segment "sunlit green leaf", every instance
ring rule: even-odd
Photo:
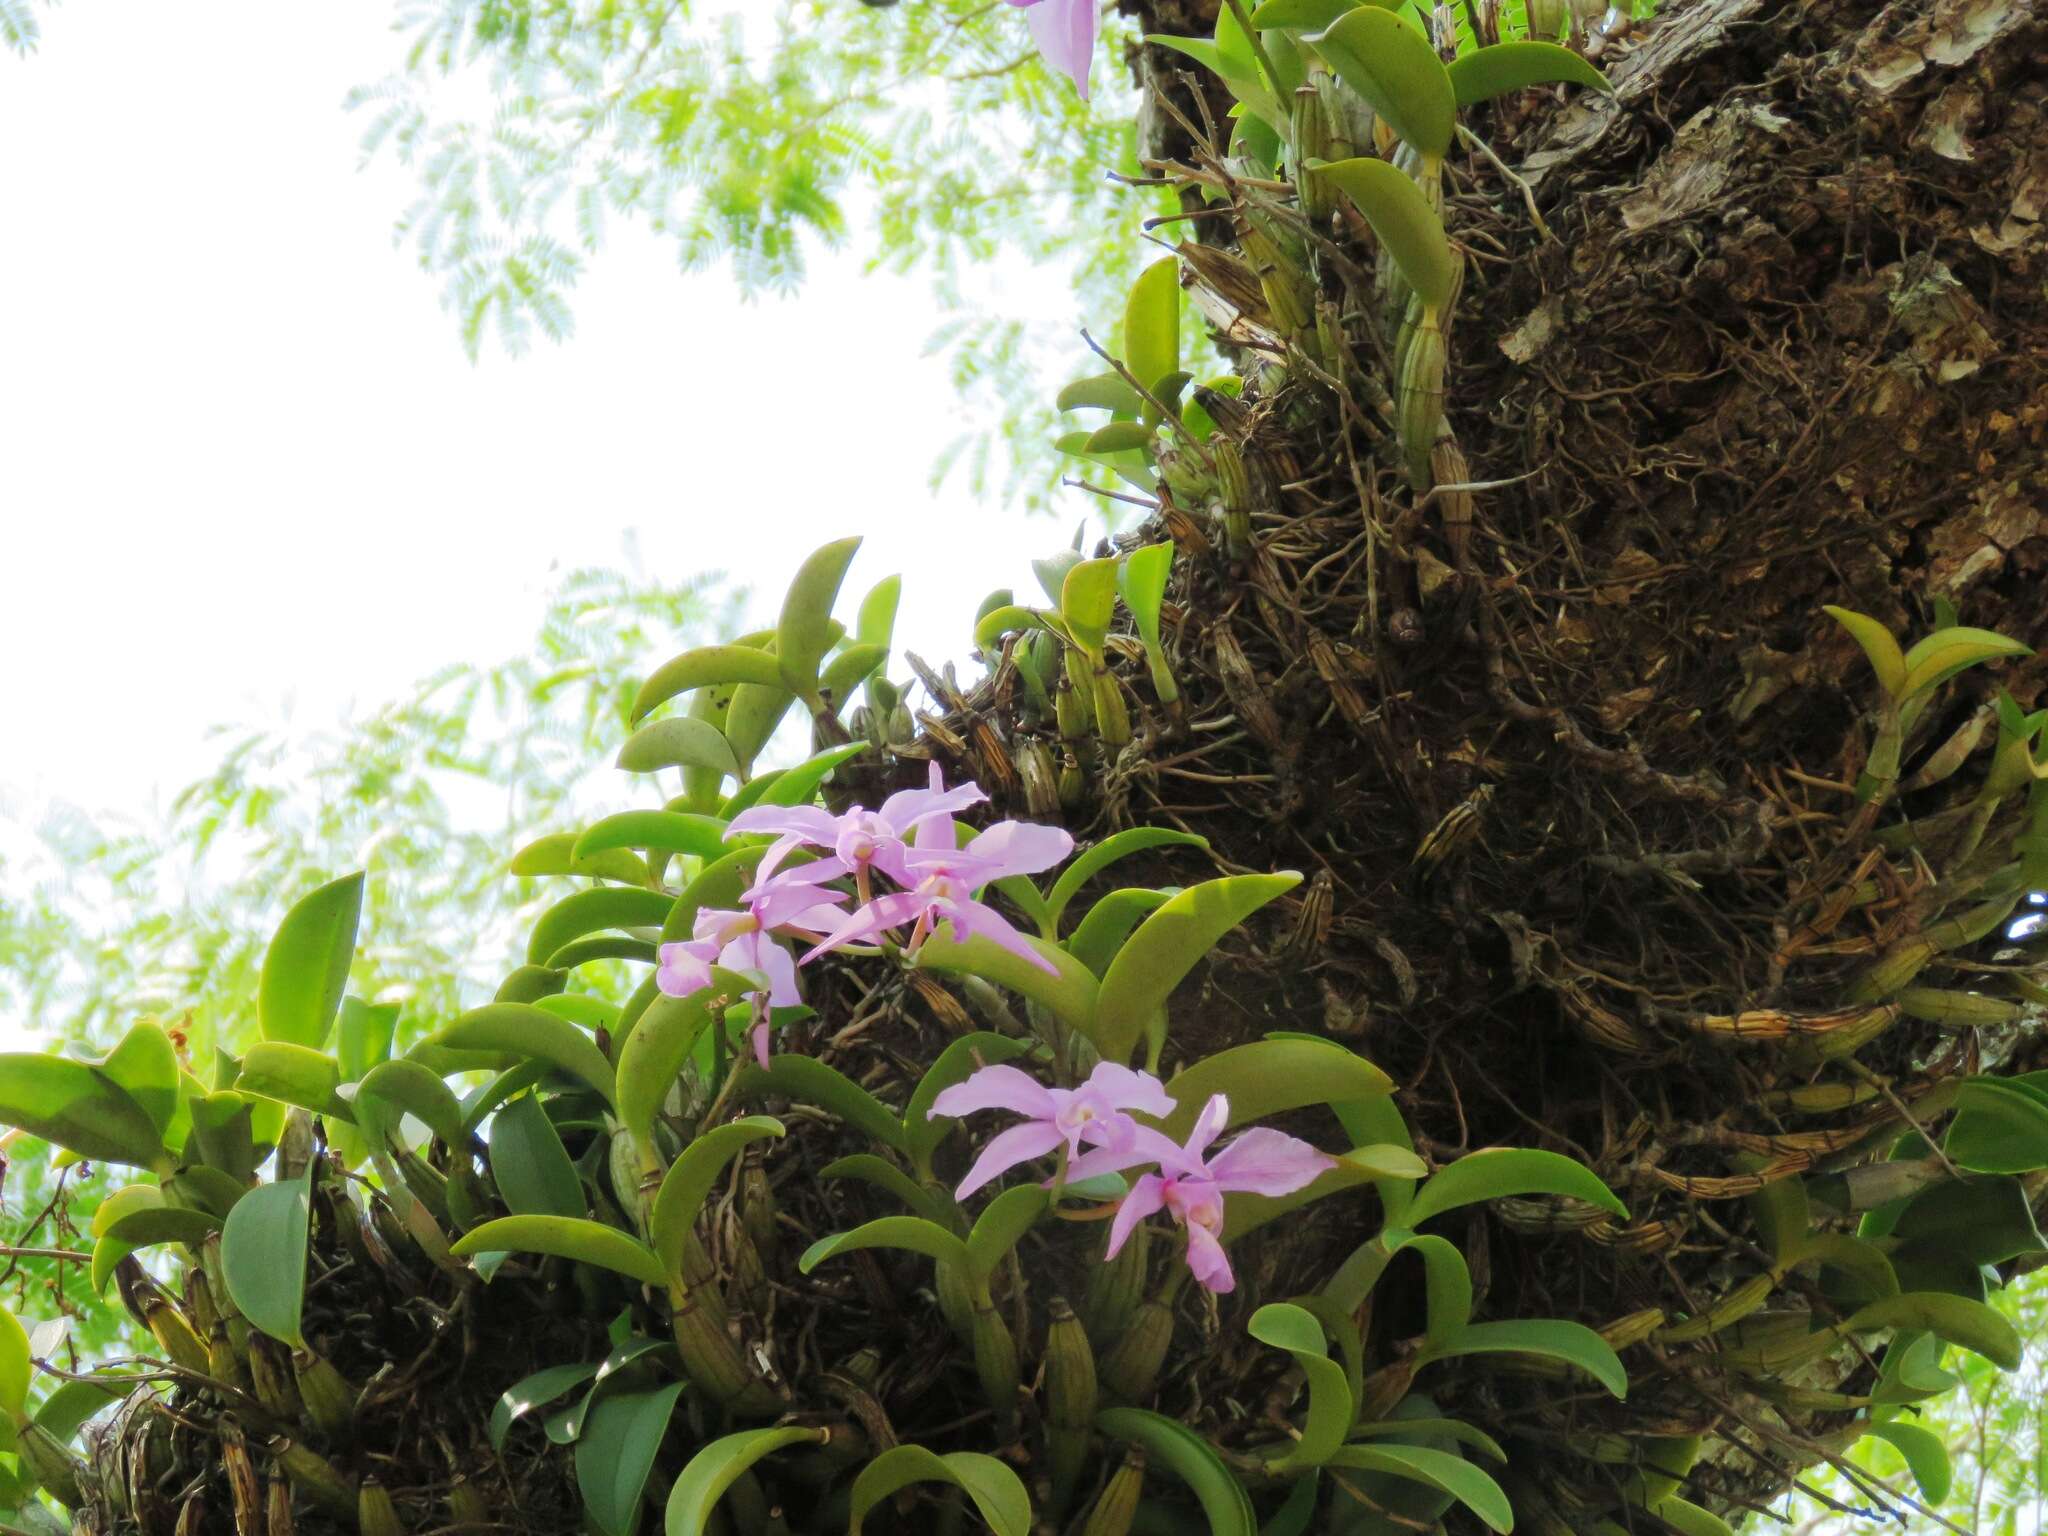
[[[292,907],[272,938],[261,968],[258,996],[258,1015],[262,1038],[317,1048],[324,1044],[342,1000],[353,957],[365,877],[359,872],[318,888]]]

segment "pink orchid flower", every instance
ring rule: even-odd
[[[1098,22],[1096,0],[1008,0],[1013,5],[1025,9],[1032,35],[1042,57],[1051,68],[1072,78],[1081,100],[1087,101]]]
[[[901,883],[910,883],[902,872],[908,840],[928,823],[942,820],[947,837],[952,837],[951,815],[989,798],[977,784],[968,782],[946,790],[940,764],[930,764],[930,781],[927,789],[901,791],[886,798],[879,810],[871,811],[857,805],[837,817],[818,806],[750,808],[732,819],[727,834],[775,834],[779,838],[762,861],[763,876],[772,873],[793,848],[804,844],[832,850],[824,863],[836,866],[820,879],[849,872],[864,878],[869,866],[879,868]]]
[[[779,931],[796,931],[810,936],[829,929],[846,917],[838,907],[846,898],[837,892],[817,889],[818,880],[831,877],[813,865],[794,869],[757,884],[745,894],[746,910],[703,909],[697,913],[691,940],[663,944],[657,952],[656,984],[659,991],[673,997],[689,997],[711,985],[711,966],[762,974],[766,989],[748,996],[758,1015],[752,1037],[757,1060],[767,1067],[768,1009],[796,1006],[802,1002],[793,957],[772,935]]]
[[[1164,1208],[1187,1233],[1186,1259],[1197,1280],[1214,1293],[1233,1291],[1236,1282],[1221,1242],[1225,1213],[1222,1196],[1233,1191],[1279,1197],[1300,1190],[1336,1163],[1302,1141],[1267,1128],[1253,1128],[1238,1136],[1211,1159],[1204,1155],[1228,1121],[1228,1098],[1220,1093],[1210,1098],[1183,1146],[1143,1126],[1134,1127],[1133,1143],[1125,1148],[1105,1147],[1082,1155],[1069,1166],[1068,1178],[1076,1180],[1133,1166],[1136,1161],[1157,1161],[1160,1172],[1141,1176],[1121,1203],[1112,1222],[1106,1257],[1115,1257],[1139,1222]]]
[[[952,847],[955,835],[950,814],[924,821],[916,830],[916,845],[904,853],[901,881],[911,889],[873,898],[803,956],[803,964],[830,950],[876,937],[885,931],[908,924],[913,928],[905,947],[913,952],[939,923],[948,923],[957,939],[980,935],[1054,975],[1058,968],[1031,945],[997,910],[976,899],[975,892],[995,879],[1039,873],[1066,858],[1074,841],[1063,829],[1013,821],[999,823],[976,836],[963,848]]]
[[[989,1065],[936,1095],[927,1117],[961,1117],[984,1110],[1005,1109],[1027,1117],[992,1138],[955,1193],[961,1200],[1009,1169],[1065,1146],[1070,1157],[1081,1157],[1084,1140],[1108,1150],[1131,1144],[1137,1127],[1126,1112],[1135,1110],[1156,1116],[1171,1114],[1175,1104],[1155,1076],[1103,1061],[1077,1089],[1047,1088],[1016,1067]]]

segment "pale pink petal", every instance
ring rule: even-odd
[[[690,997],[710,984],[710,958],[711,946],[697,941],[666,943],[658,948],[656,978],[658,991],[672,997]]]
[[[1043,0],[1025,11],[1033,38],[1048,65],[1072,79],[1081,98],[1087,101],[1097,22],[1095,0]]]
[[[878,813],[878,817],[900,835],[909,831],[925,820],[937,816],[950,816],[988,799],[987,794],[975,782],[967,781],[949,790],[944,787],[942,766],[933,761],[929,769],[929,788],[900,791],[885,799]]]
[[[943,900],[933,904],[938,914],[952,925],[957,938],[972,934],[984,937],[1051,974],[1059,975],[1057,965],[1036,949],[998,912],[982,903],[969,900]]]
[[[757,932],[743,937],[731,944],[721,956],[720,963],[731,968],[743,968],[759,972],[768,979],[768,1000],[771,1006],[792,1007],[800,1005],[802,1001],[794,962],[788,950],[764,934]],[[741,966],[735,966],[729,955],[741,960]]]
[[[704,908],[698,911],[693,922],[693,940],[699,943],[720,945],[730,941],[736,931],[752,924],[751,912]]]
[[[1101,1093],[1105,1099],[1119,1109],[1131,1110],[1163,1118],[1172,1114],[1177,1105],[1160,1081],[1151,1074],[1108,1061],[1098,1063],[1087,1080],[1087,1085]]]
[[[1139,1178],[1119,1206],[1113,1219],[1105,1258],[1115,1258],[1139,1222],[1160,1210],[1165,1202],[1165,1181],[1155,1175],[1148,1174]],[[1070,1166],[1069,1177],[1073,1177],[1076,1170]]]
[[[1061,828],[1017,821],[1004,821],[992,826],[975,837],[962,851],[967,858],[984,861],[991,869],[984,879],[1040,873],[1068,857],[1074,845],[1071,835]]]
[[[822,953],[874,937],[887,930],[915,920],[925,906],[924,902],[909,894],[893,894],[879,897],[857,910],[822,940],[803,955],[799,963],[808,964]]]
[[[1129,1137],[1094,1147],[1069,1162],[1068,1179],[1077,1181],[1150,1163],[1162,1163],[1165,1157],[1179,1158],[1180,1149],[1163,1135],[1140,1126],[1132,1126]]]
[[[997,1064],[983,1067],[961,1082],[948,1087],[936,1095],[927,1118],[943,1116],[958,1117],[989,1109],[1005,1109],[1040,1120],[1049,1119],[1056,1108],[1052,1094],[1028,1074],[1012,1066]]]
[[[1334,1160],[1301,1140],[1264,1127],[1247,1130],[1208,1162],[1210,1175],[1222,1189],[1279,1197],[1299,1191],[1335,1164]]]
[[[764,1020],[755,1025],[752,1031],[752,1041],[758,1065],[765,1071],[769,1066],[769,1024]]]
[[[743,811],[729,822],[726,836],[772,834],[789,837],[821,846],[830,846],[837,836],[840,818],[816,806],[783,807],[779,806],[756,806]]]
[[[1209,1290],[1216,1293],[1230,1293],[1235,1287],[1234,1275],[1224,1250],[1216,1234],[1203,1224],[1190,1222],[1186,1227],[1187,1239],[1186,1260],[1196,1279]]]
[[[1185,1145],[1185,1155],[1198,1160],[1227,1126],[1229,1111],[1227,1095],[1216,1094],[1211,1096],[1198,1117]]]
[[[1012,1167],[1044,1155],[1060,1145],[1064,1138],[1057,1128],[1041,1121],[1028,1121],[1005,1130],[992,1138],[955,1193],[957,1199],[963,1199]]]

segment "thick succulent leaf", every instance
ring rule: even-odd
[[[1164,1130],[1176,1139],[1184,1139],[1212,1094],[1224,1093],[1229,1101],[1228,1129],[1299,1108],[1345,1102],[1392,1091],[1392,1081],[1377,1067],[1347,1047],[1333,1042],[1300,1038],[1260,1040],[1211,1055],[1173,1077],[1166,1089],[1176,1103],[1175,1113],[1164,1122]]]
[[[1581,55],[1556,43],[1537,40],[1510,40],[1474,50],[1453,61],[1447,69],[1459,107],[1474,105],[1523,88],[1556,83],[1573,84],[1609,93],[1614,88],[1598,70]]]
[[[364,1128],[388,1139],[398,1132],[401,1115],[411,1114],[451,1148],[461,1148],[468,1139],[462,1107],[441,1077],[416,1061],[401,1058],[374,1066],[356,1087],[355,1104],[359,1122]]]
[[[1586,1201],[1625,1218],[1629,1213],[1618,1197],[1588,1169],[1569,1158],[1536,1149],[1489,1148],[1465,1155],[1423,1183],[1402,1219],[1412,1228],[1441,1213],[1461,1206],[1511,1196],[1542,1194],[1564,1196]]]
[[[863,540],[856,536],[828,543],[806,558],[787,590],[777,626],[775,657],[782,685],[807,700],[817,692],[819,664],[840,633],[831,617],[846,573]]]
[[[296,1347],[305,1347],[301,1331],[306,1272],[310,1203],[308,1182],[303,1178],[260,1186],[242,1198],[228,1216],[221,1235],[221,1264],[229,1295],[250,1323],[271,1337]]]
[[[316,1048],[324,1044],[342,1000],[353,955],[363,896],[364,876],[359,872],[317,888],[289,910],[266,951],[259,978],[258,1015],[261,1037]]]
[[[1050,1203],[1050,1193],[1034,1183],[1009,1188],[991,1201],[974,1224],[966,1243],[970,1271],[985,1282],[1021,1238],[1044,1214]]]
[[[1346,13],[1324,31],[1305,38],[1344,82],[1361,95],[1399,136],[1428,159],[1442,159],[1453,139],[1457,103],[1449,76],[1431,44],[1397,12],[1363,4]]]
[[[575,893],[552,905],[535,923],[529,938],[526,957],[529,964],[544,965],[567,944],[588,934],[614,929],[661,926],[669,916],[674,900],[660,892],[621,886],[607,886]]]
[[[1046,910],[1056,926],[1069,905],[1092,878],[1115,862],[1152,849],[1170,846],[1208,847],[1207,839],[1199,836],[1167,828],[1141,827],[1118,832],[1080,851],[1064,868],[1046,897]],[[1159,545],[1151,548],[1166,550],[1170,562],[1171,545]],[[1132,555],[1133,560],[1149,551],[1139,550]],[[1157,611],[1154,606],[1155,634]]]
[[[166,1158],[153,1117],[100,1068],[40,1052],[0,1053],[0,1125],[10,1126],[88,1159],[151,1169]]]
[[[1098,992],[1096,979],[1079,960],[1060,949],[1026,935],[1023,940],[1056,968],[1050,973],[979,934],[959,941],[949,929],[926,940],[917,952],[917,966],[952,974],[974,975],[1018,993],[1050,1010],[1064,1025],[1101,1042],[1095,1034]]]
[[[1179,368],[1180,343],[1178,257],[1166,256],[1148,266],[1140,274],[1127,299],[1123,333],[1124,365],[1143,388],[1148,390]],[[1156,423],[1159,415],[1148,402],[1142,413],[1148,423]]]
[[[653,1250],[614,1228],[592,1220],[550,1216],[518,1215],[487,1221],[462,1236],[450,1249],[458,1258],[493,1252],[529,1252],[556,1256],[609,1269],[647,1285],[664,1286],[668,1275]]]
[[[995,1536],[1030,1536],[1032,1507],[1024,1484],[1003,1461],[975,1452],[956,1452],[941,1456],[915,1445],[898,1445],[880,1454],[866,1465],[852,1485],[849,1536],[862,1536],[864,1520],[878,1505],[903,1489],[919,1482],[938,1482],[964,1491]]]
[[[558,1399],[594,1377],[600,1367],[596,1361],[549,1366],[522,1379],[504,1392],[493,1406],[488,1427],[490,1441],[494,1450],[501,1453],[511,1429],[519,1418]]]
[[[491,1123],[488,1150],[492,1178],[508,1210],[517,1215],[545,1215],[581,1218],[589,1213],[581,1181],[559,1134],[536,1094],[524,1094],[509,1101],[498,1110]]]
[[[725,854],[726,823],[720,818],[680,812],[642,810],[607,816],[579,834],[571,855],[580,860],[617,848],[637,848],[667,853],[691,855],[710,862]],[[667,916],[665,905],[654,922],[662,921]],[[689,723],[669,720],[663,724]]]
[[[614,1074],[610,1063],[591,1038],[575,1026],[545,1010],[527,1004],[493,1003],[465,1012],[433,1038],[432,1043],[459,1051],[498,1052],[545,1062],[585,1082],[611,1103],[614,1095]]]
[[[235,1091],[259,1096],[352,1122],[354,1113],[335,1096],[340,1083],[340,1064],[322,1051],[282,1041],[262,1041],[251,1046],[242,1063]]]
[[[671,1490],[665,1513],[665,1536],[706,1536],[716,1504],[733,1482],[758,1461],[777,1450],[805,1443],[823,1443],[826,1431],[802,1427],[745,1430],[717,1439],[696,1453],[677,1478]]]
[[[1343,1366],[1329,1358],[1326,1335],[1320,1322],[1306,1309],[1286,1302],[1261,1307],[1247,1323],[1247,1331],[1262,1343],[1290,1352],[1305,1375],[1309,1396],[1301,1437],[1277,1465],[1287,1467],[1314,1467],[1322,1465],[1345,1440],[1355,1413],[1354,1397]]]
[[[803,1055],[782,1054],[771,1057],[767,1070],[751,1065],[744,1067],[734,1091],[737,1098],[752,1100],[778,1094],[829,1110],[872,1139],[900,1152],[904,1147],[903,1121],[864,1089],[824,1063]]]
[[[1922,1496],[1930,1503],[1938,1505],[1948,1498],[1952,1484],[1952,1469],[1947,1446],[1941,1437],[1928,1429],[1900,1419],[1865,1423],[1864,1434],[1888,1442],[1904,1458]]]
[[[1385,1474],[1422,1483],[1448,1495],[1471,1510],[1494,1531],[1505,1533],[1513,1529],[1513,1512],[1505,1493],[1487,1473],[1457,1455],[1417,1446],[1390,1444],[1386,1445],[1354,1445],[1341,1448],[1330,1459],[1329,1465]]]
[[[934,1223],[917,1217],[898,1216],[881,1218],[847,1232],[829,1235],[812,1244],[799,1259],[799,1271],[808,1275],[820,1262],[857,1249],[888,1248],[913,1252],[966,1269],[971,1265],[967,1245],[952,1233]]]
[[[672,767],[695,767],[738,779],[742,773],[730,742],[719,728],[703,720],[681,715],[650,723],[633,732],[619,752],[614,765],[629,772],[649,773]]]
[[[580,860],[573,857],[572,851],[579,834],[554,832],[525,845],[514,854],[508,866],[508,873],[523,878],[571,876],[617,881],[634,886],[645,886],[650,876],[646,866],[639,857],[625,850],[612,850]]]
[[[1361,157],[1334,162],[1315,162],[1308,168],[1353,201],[1424,305],[1437,310],[1449,302],[1456,280],[1456,261],[1440,219],[1411,177],[1387,161],[1376,157]]]
[[[1257,1536],[1257,1523],[1248,1494],[1208,1442],[1178,1422],[1141,1408],[1111,1408],[1096,1414],[1096,1428],[1109,1437],[1142,1446],[1155,1461],[1171,1469],[1193,1492],[1206,1517],[1210,1536]]]
[[[918,1215],[935,1223],[944,1224],[948,1219],[948,1201],[938,1193],[918,1183],[894,1164],[874,1154],[856,1154],[837,1160],[819,1170],[819,1178],[852,1178],[870,1184],[890,1194]]]
[[[1973,1351],[2005,1370],[2018,1370],[2022,1360],[2021,1342],[2011,1322],[1990,1306],[1963,1297],[1934,1292],[1915,1292],[1884,1298],[1856,1310],[1842,1326],[1846,1332],[1866,1332],[1881,1329],[1910,1329],[1927,1331],[1948,1342]]]
[[[1104,1059],[1125,1064],[1175,988],[1226,934],[1252,913],[1301,882],[1297,872],[1234,876],[1204,882],[1179,893],[1144,920],[1110,963],[1096,999],[1093,1038]]]
[[[655,1119],[712,1016],[712,1008],[750,991],[752,984],[740,974],[713,967],[711,986],[685,999],[661,994],[650,1004],[617,1048],[618,1113],[622,1124],[640,1147],[651,1147]]]
[[[709,1191],[733,1157],[750,1144],[784,1135],[782,1122],[770,1116],[748,1116],[700,1133],[668,1169],[649,1213],[648,1230],[654,1250],[671,1276],[682,1276],[686,1242]]]
[[[742,644],[724,644],[696,648],[667,661],[645,680],[637,694],[629,717],[635,725],[654,709],[683,692],[729,684],[750,684],[778,688],[782,686],[782,676],[776,656],[762,649]]]
[[[1582,1325],[1557,1319],[1528,1319],[1469,1324],[1447,1339],[1428,1343],[1416,1358],[1421,1363],[1459,1356],[1496,1353],[1519,1354],[1562,1361],[1586,1372],[1618,1398],[1626,1397],[1627,1375],[1611,1346],[1597,1333]]]
[[[584,1512],[600,1536],[632,1536],[650,1474],[685,1384],[679,1381],[643,1390],[593,1394],[594,1401],[577,1436],[574,1463]]]
[[[163,1029],[151,1020],[137,1022],[100,1064],[103,1071],[131,1097],[151,1119],[160,1140],[167,1138],[180,1105],[181,1088],[180,1069],[176,1049]]]

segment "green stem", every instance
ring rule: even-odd
[[[1226,0],[1231,13],[1244,33],[1269,86],[1276,98],[1281,96],[1283,88],[1280,78],[1262,43],[1259,31],[1253,27],[1242,0]]]

